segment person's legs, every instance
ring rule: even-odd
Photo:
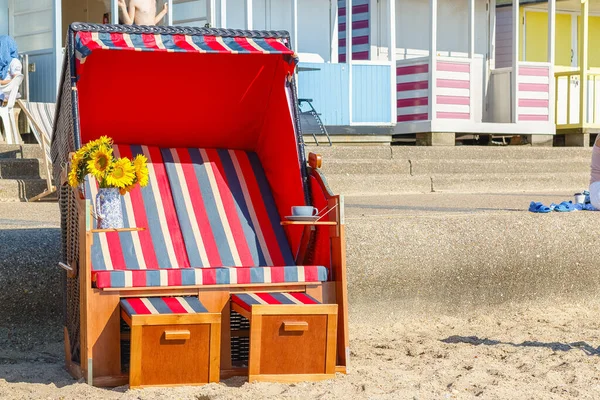
[[[590,195],[590,201],[591,203],[594,207],[595,208],[600,210],[600,181],[598,181],[591,184],[589,189]]]

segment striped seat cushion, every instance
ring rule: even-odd
[[[293,304],[321,304],[320,302],[305,293],[245,293],[243,294],[235,294],[231,296],[231,301],[235,303],[247,311],[251,311],[252,305],[264,305]]]
[[[162,314],[187,314],[204,313],[208,312],[206,308],[202,304],[197,297],[150,297],[148,298],[125,298],[120,301],[121,306],[128,316],[139,315]]]
[[[162,154],[165,165],[191,266],[201,268],[224,267],[287,266],[295,264],[286,236],[280,224],[280,218],[267,180],[258,157],[255,153],[238,150],[180,148],[176,149],[162,149]]]
[[[127,157],[132,159],[139,154],[143,154],[148,158],[149,184],[141,189],[138,184],[131,192],[121,197],[121,202],[125,227],[141,227],[147,230],[127,232],[94,233],[91,253],[92,271],[164,269],[186,268],[190,267],[181,231],[160,150],[156,147],[120,145],[114,145],[114,157]],[[87,197],[94,203],[98,189],[96,179],[89,177],[86,186]]]
[[[240,284],[287,283],[305,282],[312,283],[327,281],[327,268],[320,266],[291,266],[287,267],[264,267],[242,268],[191,268],[181,269],[96,271],[95,276],[96,288],[113,288],[179,286],[219,285]]]

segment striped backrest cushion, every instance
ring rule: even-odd
[[[123,213],[124,227],[138,227],[147,229],[141,231],[123,232],[94,233],[91,255],[93,270],[157,269],[184,268],[190,267],[184,243],[160,150],[156,147],[120,145],[114,145],[114,156],[133,158],[139,154],[143,154],[148,158],[149,184],[142,188],[138,185],[130,192],[121,197],[121,204]],[[95,202],[98,186],[95,178],[88,176],[86,187],[87,198],[91,199],[95,210]]]
[[[255,153],[238,150],[183,148],[161,150],[174,199],[191,267],[216,267],[291,266],[295,264],[286,236],[280,224],[280,218],[267,180],[258,157]]]

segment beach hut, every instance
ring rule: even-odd
[[[393,135],[416,135],[421,144],[452,144],[456,134],[511,135],[528,135],[532,142],[551,143],[555,132],[554,42],[543,38],[554,38],[554,2],[535,4],[536,10],[544,9],[544,16],[537,15],[539,38],[535,57],[519,59],[518,46],[506,47],[506,43],[519,43],[531,35],[521,29],[520,19],[521,7],[515,9],[497,8],[495,0],[376,0],[199,0],[189,1],[167,0],[170,11],[161,25],[204,26],[238,29],[281,29],[289,31],[292,44],[299,54],[300,62],[297,72],[299,98],[309,99],[335,142],[351,141],[389,143]],[[85,22],[118,21],[117,0],[22,0],[16,2],[9,20],[14,22],[11,29],[22,50],[29,54],[30,96],[32,101],[52,101],[55,95],[64,43],[62,39],[69,23],[78,20]],[[33,18],[44,22],[44,29],[39,31],[17,22]],[[562,125],[563,109],[559,99],[558,122]],[[566,84],[559,80],[558,86],[560,91]],[[505,18],[507,9],[512,18]],[[569,93],[575,98],[576,89]]]
[[[556,90],[556,102],[552,105],[555,109],[557,134],[562,135],[565,145],[582,146],[589,146],[589,133],[598,133],[600,128],[600,93],[597,86],[600,63],[600,52],[593,45],[600,36],[600,4],[586,0],[567,0],[557,2],[555,18],[556,34],[552,39],[555,43],[554,82]],[[547,59],[547,48],[543,45],[548,40],[548,9],[546,1],[524,1],[519,4],[517,14],[511,1],[498,0],[497,19],[498,31],[511,24],[514,17],[518,15],[520,39],[515,39],[512,31],[496,36],[497,49],[504,49],[497,54],[496,66],[509,66],[515,57],[521,62],[539,62]],[[518,43],[518,51],[512,51],[512,44]]]

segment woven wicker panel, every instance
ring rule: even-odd
[[[234,366],[247,366],[249,354],[249,337],[241,337],[231,336],[231,360]],[[249,320],[231,309],[230,318],[230,330],[250,330],[250,325]]]
[[[57,102],[57,113],[54,128],[51,152],[54,182],[59,189],[59,203],[61,215],[62,250],[62,261],[77,271],[79,266],[78,215],[74,190],[67,185],[61,185],[60,178],[62,170],[67,164],[69,153],[75,151],[75,138],[71,81],[68,67],[63,73],[59,96]],[[71,278],[65,276],[63,282],[64,322],[68,332],[71,348],[72,361],[80,362],[80,316],[79,303],[80,299],[79,280],[78,276]],[[69,59],[67,54],[64,60],[65,65],[69,66]]]

